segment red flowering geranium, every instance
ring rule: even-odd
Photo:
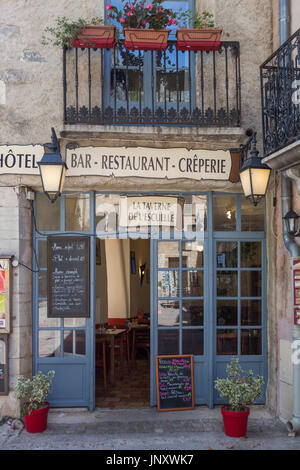
[[[125,1],[122,9],[120,10],[116,7],[110,4],[107,5],[107,18],[118,21],[123,27],[138,28],[144,29],[148,28],[157,30],[165,28],[169,26],[177,24],[176,15],[172,10],[163,7],[163,0],[154,0],[151,4],[145,0],[134,0],[131,2]]]

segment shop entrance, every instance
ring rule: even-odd
[[[96,386],[95,401],[97,407],[137,407],[150,405],[150,359],[151,355],[150,338],[150,239],[96,239],[96,326],[96,357],[95,364],[96,376]]]
[[[38,195],[35,204],[33,270],[33,372],[55,370],[52,394],[49,398],[52,406],[88,406],[90,410],[105,404],[104,398],[112,393],[110,406],[123,406],[156,406],[155,357],[159,355],[194,354],[195,403],[212,407],[221,402],[214,389],[214,378],[226,376],[226,367],[232,356],[238,357],[243,368],[264,376],[267,384],[267,350],[266,253],[264,207],[253,208],[241,194],[228,195],[209,192],[205,194],[173,194],[181,208],[184,206],[182,229],[174,223],[172,230],[167,233],[161,229],[152,231],[141,228],[138,232],[131,229],[126,218],[126,231],[122,231],[121,194],[67,193],[51,206],[44,195]],[[49,276],[47,246],[48,238],[53,235],[60,237],[83,237],[89,241],[89,291],[90,309],[88,317],[49,317],[47,310],[48,301],[47,284]],[[135,325],[141,325],[149,332],[142,348],[133,343],[133,333]],[[103,345],[96,337],[102,335],[104,328],[115,331],[114,342],[105,345],[105,377]],[[138,396],[137,389],[143,389],[139,379],[143,380],[144,392]],[[264,394],[259,403],[265,403]]]

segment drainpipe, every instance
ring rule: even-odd
[[[287,424],[288,431],[291,436],[295,436],[300,430],[300,366],[299,361],[294,361],[292,365],[293,375],[293,417]],[[280,0],[280,45],[281,45],[288,40],[290,33],[290,0]],[[281,173],[281,189],[282,211],[282,216],[284,217],[288,211],[292,209],[292,181],[288,178],[284,172]],[[296,244],[295,239],[289,236],[286,226],[283,220],[283,237],[285,245],[291,256],[291,258],[300,257],[300,247]],[[300,341],[300,325],[294,325],[292,332],[293,342]]]

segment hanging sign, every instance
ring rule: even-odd
[[[0,333],[10,333],[11,325],[11,271],[11,257],[2,257],[0,260]]]
[[[120,226],[123,227],[149,226],[156,227],[160,226],[175,227],[177,223],[178,202],[177,198],[154,196],[148,197],[120,197]]]
[[[37,164],[41,159],[44,153],[44,146],[37,144],[35,145],[12,145],[10,146],[6,145],[0,146],[0,175],[3,174],[39,175],[39,169]]]
[[[90,239],[86,237],[48,237],[48,317],[61,318],[84,317],[90,317],[89,304],[89,291],[90,287],[89,278],[89,247]]]
[[[134,148],[118,147],[108,148],[98,147],[79,147],[75,149],[67,149],[66,158],[66,162],[69,168],[68,175],[73,176],[96,175],[110,177],[133,177],[179,179],[184,178],[198,180],[231,180],[233,169],[236,174],[237,162],[239,167],[239,153],[233,153],[229,150],[188,150],[184,148],[161,149],[153,148],[144,148],[140,147]]]
[[[66,148],[66,163],[68,167],[67,177],[91,176],[114,177],[136,177],[162,179],[181,179],[230,181],[234,183],[239,181],[240,150],[189,150],[185,148],[175,148],[163,149],[138,147],[134,148],[120,147],[78,147],[74,149]],[[39,175],[38,163],[44,154],[44,145],[37,144],[35,145],[0,145],[0,174]]]

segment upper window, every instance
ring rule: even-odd
[[[114,104],[117,103],[117,108],[129,113],[134,107],[139,112],[145,110],[152,113],[166,112],[172,108],[177,111],[194,101],[195,92],[194,87],[194,53],[176,52],[175,42],[176,36],[176,27],[169,28],[169,45],[166,51],[162,52],[130,51],[126,50],[121,42],[113,51],[107,51],[105,59],[105,106],[111,106],[115,108]],[[173,0],[164,2],[164,6],[174,11],[183,10],[193,10],[193,0],[180,1]],[[123,2],[119,0],[115,0],[112,4],[121,10]],[[114,22],[115,26],[120,27],[118,23]]]

